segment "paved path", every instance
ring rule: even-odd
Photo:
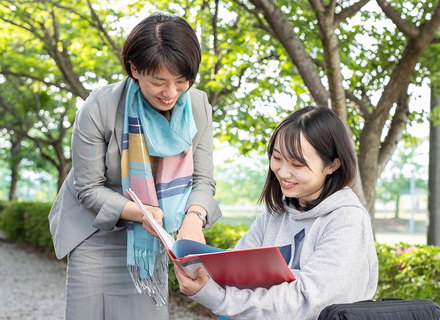
[[[26,246],[4,241],[0,238],[0,320],[62,320],[64,311],[66,263],[33,250]],[[170,306],[171,320],[200,320],[215,319],[216,317],[193,312],[184,305],[178,305],[171,301]]]

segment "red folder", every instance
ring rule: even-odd
[[[184,269],[187,275],[194,279],[197,271],[200,267],[204,267],[207,273],[221,286],[234,286],[241,289],[247,288],[250,289],[261,287],[267,288],[285,282],[293,282],[295,278],[285,261],[277,247],[266,247],[236,250],[225,250],[217,248],[194,241],[184,239],[175,241],[154,219],[132,190],[130,188],[128,192],[152,225],[164,245],[172,260]]]
[[[234,286],[241,289],[247,288],[252,289],[258,287],[270,288],[271,286],[279,284],[283,282],[290,282],[296,280],[277,247],[263,247],[261,248],[256,248],[239,250],[235,250],[204,254],[192,255],[172,260],[181,264],[184,269],[189,264],[195,263],[198,259],[201,264],[214,280],[221,286]]]

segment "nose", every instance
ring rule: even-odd
[[[290,178],[292,174],[291,169],[287,162],[286,161],[282,161],[284,162],[280,163],[278,170],[278,174],[280,178],[286,179]]]
[[[167,98],[174,98],[178,93],[178,89],[175,83],[169,83],[164,89],[162,94]]]

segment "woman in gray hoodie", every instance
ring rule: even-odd
[[[274,132],[268,146],[270,165],[266,182],[260,198],[267,210],[258,216],[248,232],[236,245],[236,249],[277,246],[295,277],[295,281],[289,283],[285,282],[267,289],[259,288],[252,290],[233,287],[221,287],[200,268],[194,281],[175,267],[181,291],[218,314],[233,319],[316,319],[323,308],[330,304],[355,302],[372,298],[376,290],[378,278],[378,262],[369,214],[349,187],[356,175],[356,159],[352,144],[340,119],[328,107],[305,107],[294,112],[284,119]]]

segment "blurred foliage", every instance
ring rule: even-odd
[[[48,214],[52,205],[52,202],[12,202],[3,209],[0,213],[0,229],[5,231],[8,240],[23,243],[27,243],[44,250],[45,252],[54,254],[52,239],[49,228]]]
[[[405,243],[400,243],[395,245],[379,244],[376,245],[379,262],[379,281],[377,290],[375,296],[376,301],[386,297],[396,297],[404,299],[431,299],[440,306],[440,247],[420,245],[417,246]]]
[[[396,204],[395,211],[395,217],[398,218],[399,210],[399,202],[402,195],[411,193],[411,185],[413,179],[414,187],[414,191],[425,193],[426,195],[428,187],[428,182],[426,178],[428,174],[428,163],[421,164],[417,162],[417,157],[422,155],[423,159],[425,155],[417,153],[417,147],[426,139],[416,139],[414,138],[407,141],[407,143],[401,143],[398,147],[391,160],[387,165],[387,170],[385,170],[377,182],[376,189],[376,200],[381,200],[384,202],[393,202]]]
[[[238,160],[224,161],[221,165],[217,165],[214,171],[216,183],[216,191],[215,200],[221,205],[255,205],[261,193],[267,176],[268,164],[268,160],[261,157],[249,157],[251,156]]]

